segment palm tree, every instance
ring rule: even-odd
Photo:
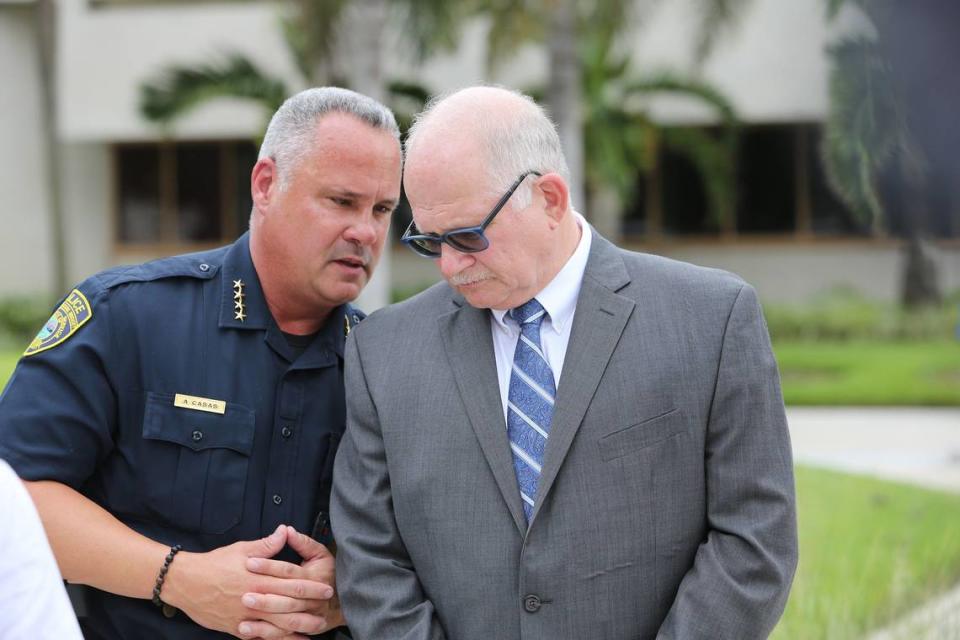
[[[941,301],[935,265],[928,256],[924,238],[926,213],[923,208],[927,162],[907,123],[906,104],[898,89],[894,74],[894,63],[886,53],[884,40],[891,25],[891,5],[873,0],[828,0],[828,19],[834,19],[843,7],[854,4],[872,23],[873,33],[848,36],[831,46],[828,52],[831,63],[830,80],[830,103],[821,153],[830,186],[856,217],[868,225],[876,236],[889,229],[890,208],[902,207],[908,242],[901,300],[910,308]],[[881,177],[891,175],[908,195],[902,202],[888,202],[880,190]]]
[[[657,0],[543,0],[477,0],[473,10],[489,17],[488,64],[494,70],[525,44],[535,42],[547,44],[550,73],[546,95],[548,108],[558,127],[571,172],[571,192],[574,205],[585,205],[584,184],[591,194],[588,210],[592,222],[613,239],[619,235],[619,215],[629,182],[625,178],[639,162],[648,174],[656,170],[654,150],[664,136],[672,139],[674,147],[691,152],[696,167],[711,170],[706,179],[718,216],[730,218],[718,203],[723,181],[732,184],[732,174],[724,179],[718,161],[730,158],[719,150],[733,143],[728,140],[719,147],[710,139],[691,130],[658,130],[646,112],[619,108],[611,95],[619,91],[624,99],[658,91],[680,92],[706,100],[721,112],[725,130],[730,130],[726,101],[703,83],[673,75],[654,76],[630,83],[624,76],[626,55],[614,62],[606,61],[626,34],[635,35],[643,16],[657,4]],[[708,55],[719,33],[738,19],[753,0],[700,0],[698,34],[695,44],[696,59],[701,61]],[[610,83],[616,78],[625,84],[611,92]],[[629,134],[621,128],[629,124],[633,129]],[[734,203],[728,192],[726,208]]]
[[[65,226],[61,192],[60,157],[60,144],[56,119],[56,105],[57,101],[55,71],[56,45],[55,13],[56,7],[53,0],[37,0],[34,10],[34,20],[37,37],[38,58],[40,62],[40,70],[44,132],[46,190],[49,202],[51,245],[53,257],[53,290],[58,297],[65,293],[68,280],[65,245]]]
[[[297,0],[281,19],[281,27],[291,55],[301,76],[301,83],[309,86],[331,84],[350,87],[383,102],[388,94],[408,103],[427,93],[408,83],[386,84],[382,68],[384,33],[389,16],[398,16],[403,19],[418,54],[425,57],[436,47],[453,45],[456,26],[463,15],[457,4],[436,0],[412,0],[390,3],[386,0]],[[229,53],[217,60],[191,65],[169,66],[141,85],[140,112],[149,120],[167,126],[198,105],[216,97],[239,97],[263,106],[264,130],[270,117],[293,90],[284,80],[263,72],[255,62],[241,53]],[[359,304],[370,311],[389,302],[389,250],[384,250],[376,275],[360,297]],[[409,116],[402,112],[397,114],[401,122],[409,122]],[[341,33],[350,37],[338,38]]]
[[[662,148],[668,148],[686,157],[698,170],[704,182],[712,215],[721,230],[730,231],[733,219],[737,126],[737,120],[732,105],[714,88],[703,82],[666,72],[635,77],[632,73],[630,57],[613,52],[613,30],[592,30],[584,43],[583,82],[585,105],[585,154],[588,161],[585,175],[592,222],[606,237],[616,240],[620,234],[620,212],[633,195],[638,170],[647,178],[646,207],[648,214],[648,234],[658,236],[662,228],[663,213],[659,195],[659,165]],[[649,99],[664,94],[681,95],[700,102],[712,110],[720,127],[717,136],[692,128],[664,127],[658,124],[648,110]]]

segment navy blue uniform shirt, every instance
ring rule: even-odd
[[[181,544],[185,550],[200,552],[270,534],[282,522],[310,534],[319,510],[326,510],[333,457],[345,424],[342,363],[345,329],[361,318],[348,304],[333,310],[319,333],[299,355],[288,344],[268,310],[244,235],[230,247],[108,270],[85,280],[66,300],[21,360],[0,399],[0,455],[26,480],[57,480],[81,492],[139,533],[167,545]],[[219,638],[227,636],[201,628],[181,613],[168,620],[150,601],[121,597],[90,589],[84,631],[88,638]],[[299,562],[299,557],[287,548],[279,558]]]

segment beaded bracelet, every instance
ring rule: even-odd
[[[176,544],[170,549],[160,570],[156,579],[152,601],[154,605],[161,608],[164,615],[169,618],[176,614],[177,609],[163,602],[160,598],[161,589],[166,575],[175,556],[182,548],[181,544]]]

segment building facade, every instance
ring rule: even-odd
[[[68,283],[108,266],[214,246],[230,241],[245,229],[250,207],[248,181],[265,115],[257,106],[222,98],[200,106],[166,131],[144,120],[138,110],[140,84],[171,64],[205,63],[239,51],[295,89],[303,85],[278,26],[282,2],[150,2],[139,0],[61,0],[56,3],[55,122],[64,236],[63,251]],[[695,172],[680,158],[665,153],[657,185],[663,215],[652,217],[643,189],[650,184],[638,176],[638,197],[623,212],[624,245],[731,270],[756,284],[764,300],[797,301],[841,285],[884,300],[897,297],[902,256],[900,241],[867,235],[828,191],[816,153],[828,102],[826,46],[831,37],[820,0],[756,0],[739,24],[723,35],[699,73],[731,99],[743,124],[738,155],[739,196],[732,227],[721,230],[705,212],[703,188]],[[55,294],[55,248],[47,177],[51,159],[44,149],[43,83],[36,2],[0,0],[0,133],[9,151],[0,158],[0,193],[5,193],[0,244],[0,296]],[[524,89],[543,84],[548,65],[543,50],[530,46],[491,77],[486,70],[485,23],[479,19],[464,29],[457,49],[420,62],[401,46],[401,34],[393,34],[384,63],[386,79],[415,82],[434,92],[490,81]],[[692,54],[694,0],[661,3],[637,25],[632,54],[638,70],[688,72],[696,66]],[[435,267],[393,244],[392,259],[365,305],[368,309],[384,303],[388,289],[410,290],[437,280]],[[960,289],[960,218],[932,246],[945,290]],[[663,100],[650,105],[658,120],[670,126],[710,129],[714,124],[707,113],[690,102]]]

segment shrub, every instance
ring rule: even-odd
[[[34,296],[16,296],[0,300],[0,341],[9,343],[18,346],[28,344],[51,315],[52,309],[52,304],[49,298]]]
[[[911,311],[895,304],[872,301],[850,290],[838,289],[817,297],[804,305],[763,305],[771,337],[775,340],[866,340],[911,341],[948,340],[957,336],[960,323],[960,292],[949,295],[946,302],[938,307]]]

